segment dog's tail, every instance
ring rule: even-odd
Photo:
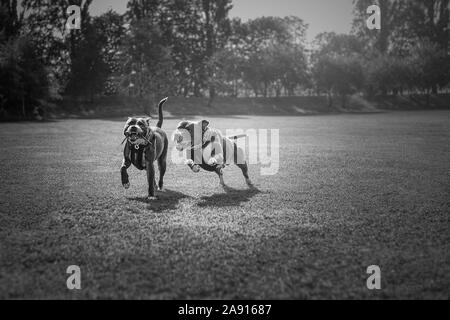
[[[166,102],[167,102],[168,98],[169,97],[167,97],[160,101],[160,102],[158,106],[159,118],[159,122],[158,120],[157,126],[158,128],[162,128],[163,122],[164,121],[163,114],[163,107]]]

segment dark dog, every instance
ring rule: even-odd
[[[230,164],[234,163],[241,169],[248,186],[254,187],[249,177],[248,170],[248,165],[245,158],[245,151],[237,146],[236,140],[246,136],[223,137],[220,131],[210,128],[208,121],[204,120],[199,122],[194,122],[184,121],[179,124],[177,129],[174,134],[173,139],[176,144],[177,151],[187,151],[187,159],[186,164],[196,173],[200,171],[200,168],[207,171],[217,173],[220,179],[221,186],[225,186],[223,175],[223,169]]]
[[[156,188],[154,162],[157,160],[160,174],[159,185],[159,190],[163,189],[164,177],[167,165],[166,161],[168,152],[168,139],[166,133],[162,130],[163,118],[162,107],[169,98],[165,98],[159,104],[159,120],[156,127],[150,127],[151,118],[136,118],[138,117],[129,118],[125,125],[124,132],[126,143],[124,149],[124,158],[121,170],[121,176],[123,187],[127,190],[130,186],[127,170],[132,164],[139,170],[146,170],[148,182],[148,194],[150,199],[155,197],[155,192]]]

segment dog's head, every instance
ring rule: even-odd
[[[203,134],[207,131],[209,126],[209,121],[203,120],[198,122],[194,122],[186,121],[180,122],[173,136],[173,140],[176,144],[176,148],[179,152],[202,144]]]
[[[124,130],[124,134],[127,140],[130,144],[137,145],[142,145],[148,143],[148,137],[151,132],[150,125],[150,118],[141,118],[133,117],[129,118],[125,125]]]

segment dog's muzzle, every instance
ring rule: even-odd
[[[125,136],[128,142],[138,148],[140,145],[144,145],[148,143],[144,136],[144,131],[138,126],[130,126],[125,132]]]

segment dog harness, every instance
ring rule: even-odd
[[[213,140],[205,142],[202,146],[200,150],[202,150],[197,152],[196,148],[191,148],[191,155],[190,159],[200,166],[204,170],[210,172],[216,172],[219,167],[223,167],[223,165],[226,165],[227,159],[227,139],[223,137],[222,144],[223,151],[224,164],[217,164],[213,166],[210,165],[205,162],[203,156],[203,150],[209,146],[215,140],[213,136]],[[238,163],[237,155],[238,149],[237,144],[233,141],[234,153],[234,163]],[[216,155],[214,147],[210,156],[213,157]],[[196,161],[199,155],[201,157],[201,161]]]
[[[131,159],[131,163],[139,170],[144,170],[146,169],[145,152],[148,145],[139,145],[139,148],[137,148],[133,145],[130,144]]]
[[[131,162],[137,169],[142,171],[146,169],[146,159],[145,161],[146,151],[147,147],[152,144],[150,141],[150,130],[145,137],[142,138],[148,142],[145,145],[141,144],[133,144],[128,141],[126,141],[130,150]]]

